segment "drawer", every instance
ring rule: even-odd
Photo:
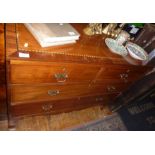
[[[125,82],[123,83],[134,81],[138,79],[148,71],[151,69],[147,67],[138,66],[132,67],[120,66],[114,65],[112,66],[106,66],[101,68],[100,73],[96,79],[95,82],[104,82],[106,80],[114,80],[114,81],[119,83],[121,82]]]
[[[49,62],[29,61],[25,61],[11,60],[10,64],[11,70],[10,77],[12,85],[13,84],[25,84],[44,83],[75,83],[80,82],[80,83],[84,82],[84,83],[92,81],[95,77],[97,73],[100,69],[100,66],[89,65],[87,64],[67,63],[59,63]]]
[[[23,102],[23,103],[27,102],[31,102],[36,101],[34,102],[43,101],[48,101],[59,100],[64,99],[71,98],[88,95],[92,92],[92,88],[91,88],[87,85],[73,85],[67,84],[69,85],[37,85],[33,86],[21,85],[17,85],[11,86],[11,100],[12,104],[18,104],[19,102]]]
[[[111,94],[109,95],[102,95],[82,97],[79,99],[75,99],[77,98],[71,99],[61,100],[49,102],[31,102],[31,104],[24,104],[12,105],[11,108],[11,115],[14,117],[33,115],[44,114],[54,114],[58,113],[67,112],[75,110],[79,110],[85,108],[89,108],[87,107],[93,106],[107,104],[110,100],[115,98],[118,94]]]
[[[119,92],[125,89],[128,85],[129,84],[104,84],[88,85],[84,85],[80,84],[76,85],[72,85],[68,84],[69,85],[37,85],[33,86],[25,85],[15,85],[11,86],[11,100],[12,104],[18,104],[27,102],[31,102],[36,101],[34,102],[43,101],[49,101],[65,99],[78,97],[76,98],[78,98],[82,96],[86,96],[98,94],[103,94]]]

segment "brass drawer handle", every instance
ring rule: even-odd
[[[57,73],[55,74],[54,75],[55,79],[56,77],[57,82],[65,82],[68,77],[68,74],[66,73]]]
[[[113,86],[107,86],[108,93],[109,92],[117,91],[115,90],[117,89]]]
[[[120,77],[124,82],[128,82],[128,74],[126,73],[122,73],[121,75],[120,73]]]
[[[124,73],[120,74],[121,79],[128,78],[128,74]]]
[[[48,112],[53,108],[53,105],[49,104],[44,104],[46,105],[42,105],[42,109],[43,111]]]
[[[53,96],[58,95],[60,93],[59,90],[48,90],[48,95]]]

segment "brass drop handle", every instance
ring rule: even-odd
[[[53,96],[57,95],[61,92],[58,90],[48,90],[48,95]]]
[[[117,89],[113,86],[107,86],[108,93],[109,92],[117,91],[115,90]]]
[[[121,79],[128,78],[128,74],[124,73],[120,74]]]
[[[120,73],[120,77],[123,81],[124,79],[124,82],[128,82],[128,74],[126,73],[122,73],[121,75]]]
[[[42,106],[42,110],[46,112],[49,112],[53,107],[54,106],[50,104],[46,104]]]
[[[55,79],[56,77],[57,82],[65,82],[68,77],[68,74],[66,73],[57,73],[55,74],[54,75]]]

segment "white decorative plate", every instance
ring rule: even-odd
[[[111,38],[106,38],[105,41],[106,44],[111,51],[111,52],[124,56],[126,56],[128,53],[126,49],[123,45],[118,44],[117,41]]]
[[[134,58],[140,60],[147,60],[148,59],[148,55],[143,48],[142,48],[136,44],[129,42],[126,44],[127,51],[128,50],[130,55]]]

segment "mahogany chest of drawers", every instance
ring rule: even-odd
[[[153,68],[149,66],[142,66],[140,62],[132,60],[128,55],[125,59],[115,54],[111,53],[107,47],[105,46],[103,36],[97,36],[89,37],[84,35],[82,30],[87,25],[83,24],[73,24],[73,25],[81,35],[77,43],[60,46],[41,48],[40,46],[23,24],[7,24],[6,29],[6,41],[7,63],[7,85],[9,110],[10,126],[14,118],[29,115],[33,115],[52,114],[85,108],[90,106],[106,104],[111,100],[112,100],[119,94],[126,89],[134,82]],[[26,57],[22,57],[21,54],[26,54]]]

